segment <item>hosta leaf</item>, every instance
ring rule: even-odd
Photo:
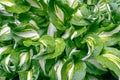
[[[110,4],[112,11],[113,18],[115,23],[118,23],[120,21],[119,16],[120,18],[119,14],[120,10],[118,10],[118,4],[113,2],[110,3]]]
[[[18,66],[18,65],[20,61],[20,57],[18,56],[20,56],[20,52],[19,49],[15,49],[17,50],[13,50],[11,53],[11,58],[10,56],[11,62],[15,65],[13,66]]]
[[[70,57],[70,59],[66,61],[63,65],[62,70],[61,69],[62,80],[83,80],[86,74],[86,64],[84,62],[78,61],[73,62],[71,59]]]
[[[31,64],[31,54],[28,52],[22,52],[19,57],[20,57],[20,61],[18,67],[19,65],[19,70],[22,71],[28,70]]]
[[[86,19],[84,19],[90,15],[90,11],[91,10],[87,9],[87,5],[83,5],[80,7],[81,8],[77,10],[76,13],[74,13],[73,17],[72,15],[71,23],[78,26],[86,26],[90,24],[90,21]]]
[[[120,77],[120,36],[119,38],[120,32],[120,0],[0,0],[0,79],[9,80],[110,80],[108,79],[114,80],[118,80]]]
[[[9,12],[18,13],[22,13],[27,11],[31,8],[29,6],[21,5],[17,5],[10,7],[6,6],[7,11]]]
[[[75,46],[74,42],[69,39],[68,39],[64,42],[66,42],[66,48],[65,49],[67,57],[70,53],[75,47]]]
[[[31,6],[38,8],[40,8],[40,7],[36,0],[25,0],[30,3]]]
[[[91,57],[95,57],[99,55],[101,52],[103,48],[103,43],[100,39],[96,34],[91,34],[87,35],[85,39],[87,43],[88,48],[88,52],[86,56],[81,59],[84,60],[85,60]]]
[[[7,34],[9,34],[11,29],[9,29],[11,28],[6,25],[3,25],[1,29],[0,27],[0,36]]]
[[[56,73],[54,69],[55,68],[52,68],[49,73],[50,79],[51,80],[58,80],[57,77]]]
[[[64,22],[64,13],[57,5],[56,8],[56,14],[59,19],[63,22]]]
[[[12,34],[8,33],[10,34],[4,34],[1,36],[0,37],[0,42],[7,41],[13,40],[12,39]]]
[[[0,59],[3,59],[4,56],[4,58],[11,53],[12,49],[13,48],[9,45],[10,46],[4,46],[0,48],[1,52],[0,50]]]
[[[57,38],[55,41],[55,51],[54,52],[50,54],[47,54],[43,55],[45,54],[41,55],[39,52],[39,54],[34,56],[33,59],[50,59],[55,58],[61,55],[63,52],[65,48],[65,43],[63,39],[61,38]]]
[[[84,80],[86,73],[86,64],[85,63],[80,61],[76,61],[74,64],[74,70],[72,74],[73,74],[71,79],[69,80]]]
[[[118,57],[120,57],[120,53],[119,55],[120,51],[120,50],[119,50],[115,48],[109,47],[105,47],[102,53],[105,54],[112,54]]]
[[[67,60],[63,65],[61,72],[61,79],[64,80],[70,80],[70,76],[72,76],[70,74],[72,73],[74,66],[72,61],[71,63],[72,59],[71,58]],[[71,70],[70,71],[70,69],[71,69]]]
[[[39,76],[40,71],[40,67],[38,66],[40,66],[38,61],[34,61],[36,60],[32,61],[32,80],[37,80]]]
[[[22,1],[15,2],[14,0],[1,0],[0,3],[3,3],[1,4],[5,5],[6,8],[8,12],[18,13],[22,13],[28,11],[30,8],[31,7],[27,5]]]
[[[0,78],[6,76],[7,74],[7,72],[6,72],[2,69],[0,67]]]
[[[14,0],[1,0],[0,3],[1,3],[7,6],[11,6],[15,5]]]
[[[50,23],[48,27],[47,35],[48,34],[50,36],[54,36],[55,32],[56,31],[57,31],[55,26],[51,23]]]
[[[42,36],[39,40],[45,47],[46,48],[46,52],[44,53],[52,53],[55,49],[55,42],[54,38],[53,38],[50,36]]]
[[[55,46],[56,44],[55,48],[55,52],[53,54],[49,55],[48,56],[47,58],[49,59],[54,58],[62,54],[65,48],[65,43],[63,39],[61,38],[59,38],[55,40]]]
[[[79,19],[78,16],[74,16],[71,21],[72,24],[78,26],[85,26],[89,25],[89,21],[83,19]]]
[[[17,32],[15,33],[17,36],[25,38],[38,39],[39,38],[39,34],[34,30],[27,30],[29,31]]]
[[[54,1],[50,1],[49,4],[48,13],[49,11],[50,21],[54,24],[52,25],[56,25],[54,26],[59,30],[65,30],[66,28],[62,22],[63,21],[59,21],[61,20],[55,15],[54,10],[55,12],[54,7]]]
[[[71,37],[71,39],[75,38],[79,36],[82,36],[84,32],[85,33],[87,30],[87,28],[86,27],[82,27],[82,28],[75,31],[74,32]]]
[[[57,80],[61,80],[62,76],[61,71],[62,71],[62,67],[65,61],[61,60],[59,60],[54,66],[55,74],[56,76],[55,77]],[[52,75],[51,74],[51,76],[52,76]],[[57,77],[58,78],[56,78],[56,77]]]
[[[77,1],[65,0],[67,1],[61,0],[57,0],[55,1],[58,7],[63,11],[64,15],[64,22],[67,27],[69,24],[70,19],[74,10],[72,8],[75,2],[76,5],[73,7],[76,8],[78,6],[79,2],[80,1],[75,0]],[[77,4],[77,2],[78,2],[78,3]]]
[[[77,7],[78,6],[80,2],[81,2],[83,1],[75,0],[65,0],[67,1],[61,0],[57,0],[58,2],[64,6],[66,7],[64,8],[73,8],[73,9]]]
[[[7,56],[3,59],[1,63],[2,65],[2,66],[6,72],[11,73],[11,70],[9,69],[10,57],[12,55],[9,55]]]
[[[120,73],[120,58],[112,54],[104,54],[102,55],[97,57],[97,61],[101,64],[107,68],[108,68],[113,71],[115,72],[113,73],[116,73],[119,77]]]
[[[24,43],[23,44],[28,47],[32,45],[33,43],[33,41],[31,40],[26,40],[22,42]]]
[[[32,70],[28,71],[22,72],[23,71],[19,72],[19,77],[20,75],[19,79],[22,80],[32,80]]]
[[[120,33],[118,33],[120,32],[116,33],[110,36],[108,35],[108,36],[103,34],[103,37],[101,34],[100,37],[104,43],[104,46],[111,46],[117,44],[120,40],[119,36],[118,36]],[[107,33],[109,34],[111,33]]]
[[[100,80],[94,76],[90,75],[87,75],[85,78],[85,80]]]
[[[105,74],[103,73],[107,72],[107,69],[106,69],[95,60],[93,59],[91,59],[86,62],[87,66],[87,72],[91,74],[98,75]]]
[[[94,34],[91,34],[93,35],[88,35],[90,36],[86,37],[86,40],[88,43],[92,48],[92,56],[98,56],[100,53],[103,47],[103,43],[102,42],[98,36]]]
[[[12,74],[5,72],[2,68],[1,66],[0,68],[0,79],[1,79],[5,80],[7,78],[5,77],[12,78],[15,74],[12,73]],[[3,79],[3,78],[4,78],[5,79]]]

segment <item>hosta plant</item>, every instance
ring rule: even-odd
[[[0,0],[0,80],[116,80],[120,79],[120,0]]]

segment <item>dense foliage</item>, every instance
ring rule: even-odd
[[[120,76],[120,0],[0,0],[0,80],[46,80],[118,80]]]

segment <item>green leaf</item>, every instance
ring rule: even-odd
[[[12,49],[11,45],[7,46],[4,46],[0,48],[1,52],[0,53],[0,59],[4,59],[5,57],[11,53]]]
[[[112,46],[118,43],[120,40],[119,36],[120,32],[119,32],[117,33],[116,33],[112,35],[110,35],[110,36],[105,34],[105,37],[103,33],[103,37],[101,34],[100,37],[104,44],[104,46]],[[110,34],[109,32],[108,34]]]
[[[28,47],[32,45],[33,44],[32,40],[26,40],[22,42],[24,43],[23,44]]]
[[[4,34],[1,36],[0,37],[0,42],[7,41],[13,40],[12,39],[12,34],[10,33],[8,34]]]
[[[32,80],[32,70],[28,71],[23,71],[25,72],[20,71],[19,74],[19,79],[22,80]]]
[[[87,20],[81,19],[78,18],[78,16],[74,16],[71,20],[71,24],[78,26],[86,26],[90,24],[91,23]]]
[[[50,36],[45,35],[47,36],[43,36],[38,40],[45,46],[46,50],[45,53],[52,53],[55,49],[55,42],[54,38],[53,38]]]
[[[71,39],[75,38],[79,36],[82,36],[84,32],[85,33],[87,30],[87,28],[86,27],[82,27],[82,28],[77,30],[72,34]]]
[[[74,62],[73,63],[72,58],[69,58],[63,65],[61,72],[62,80],[83,80],[85,78],[86,72],[86,64],[83,62],[79,60],[77,60]]]
[[[110,69],[111,70],[115,72],[113,73],[116,73],[119,77],[120,73],[120,58],[112,54],[104,54],[102,55],[97,57],[97,61],[105,67]]]
[[[40,67],[38,66],[40,66],[38,61],[34,60],[32,62],[32,80],[37,80],[39,76],[40,71]]]
[[[70,52],[76,47],[73,41],[69,39],[68,39],[64,42],[66,42],[66,46],[65,51],[66,51],[66,55],[69,56]]]
[[[70,80],[70,76],[72,76],[70,75],[72,72],[73,69],[72,67],[74,67],[73,62],[71,62],[72,61],[72,58],[70,58],[63,64],[63,66],[62,66],[62,70],[61,70],[61,78],[62,80]],[[70,69],[71,69],[71,72],[70,72]],[[71,69],[72,68],[72,69]]]
[[[21,71],[25,71],[29,69],[31,64],[31,54],[28,52],[24,52],[20,53],[20,57],[19,55],[20,61],[18,66],[18,70]]]
[[[53,67],[49,72],[50,80],[57,80],[57,76],[55,71]]]
[[[28,11],[30,8],[30,6],[26,5],[25,2],[21,1],[16,2],[13,0],[1,0],[0,3],[3,3],[1,4],[5,5],[7,11],[9,12],[18,13],[22,13]]]
[[[119,20],[120,14],[120,10],[117,9],[119,8],[117,3],[111,2],[110,5],[112,10],[111,14],[112,12],[113,19],[115,23],[119,23],[120,19]]]
[[[46,58],[49,59],[54,58],[60,56],[63,52],[65,48],[65,43],[63,39],[61,38],[57,38],[55,41],[55,46],[56,44],[55,48],[55,52],[54,53],[47,56]]]
[[[59,21],[61,20],[55,15],[54,10],[55,12],[54,7],[54,1],[49,1],[48,12],[50,14],[48,14],[50,18],[50,20],[53,24],[58,30],[65,30],[66,28],[62,22],[63,21]]]
[[[55,58],[61,55],[63,52],[65,48],[65,43],[63,39],[61,38],[57,38],[55,41],[55,51],[50,54],[45,54],[41,55],[41,53],[37,54],[38,55],[33,56],[33,59],[50,59]]]
[[[107,72],[107,69],[106,69],[101,65],[94,59],[91,59],[86,62],[87,66],[87,72],[91,74],[98,75],[105,74],[103,73]]]
[[[85,78],[85,80],[99,80],[99,78],[95,78],[97,77],[91,75],[87,75]]]
[[[98,56],[101,52],[103,48],[103,42],[99,39],[101,38],[94,34],[90,34],[92,35],[88,35],[86,38],[87,43],[91,46],[92,52],[91,51],[92,55],[93,56]]]
[[[37,31],[33,30],[24,30],[26,31],[19,32],[15,32],[15,36],[16,35],[23,38],[32,38],[30,39],[35,40],[39,38],[39,33],[38,35]]]
[[[120,51],[120,50],[117,49],[112,47],[106,47],[104,48],[102,53],[105,54],[112,54],[118,57],[120,57],[120,53],[119,55]]]
[[[91,14],[89,9],[87,9],[87,5],[81,5],[80,9],[76,10],[76,14],[75,12],[73,16],[72,15],[71,23],[74,25],[81,26],[85,26],[90,25],[90,23],[89,19],[85,19],[88,18],[89,15]]]
[[[4,78],[6,80],[109,80],[107,79],[117,80],[120,76],[120,36],[119,38],[120,32],[120,0],[0,0],[0,80]]]
[[[80,61],[75,61],[74,65],[74,69],[73,74],[71,80],[84,80],[86,73],[86,64],[84,62]]]
[[[0,67],[0,79],[2,77],[6,77],[8,75],[7,72],[6,72],[2,69]]]

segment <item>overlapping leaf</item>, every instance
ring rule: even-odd
[[[113,80],[118,80],[120,75],[120,37],[119,39],[120,31],[120,18],[119,20],[120,14],[120,1],[118,0],[0,0],[0,80],[4,79],[5,80],[108,80],[112,79]]]

